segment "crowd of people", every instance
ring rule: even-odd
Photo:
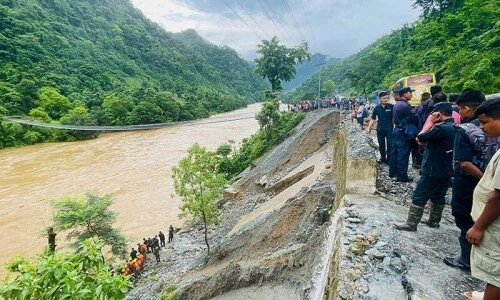
[[[306,112],[318,109],[325,108],[335,108],[341,110],[352,110],[355,104],[358,100],[353,98],[351,99],[339,96],[332,96],[328,98],[324,98],[313,100],[302,100],[295,104],[288,104],[288,110],[295,112]]]
[[[121,269],[121,274],[126,275],[132,275],[136,278],[139,278],[142,273],[143,266],[146,259],[148,253],[152,253],[155,257],[157,265],[161,260],[160,255],[160,251],[162,247],[166,247],[166,239],[165,234],[160,230],[159,233],[153,237],[143,238],[143,241],[137,244],[137,248],[131,248],[130,256],[126,263]],[[171,224],[168,231],[168,242],[169,244],[173,242],[174,234],[174,229]]]
[[[380,103],[371,111],[371,118],[365,131],[369,132],[376,126],[381,163],[389,164],[389,176],[398,182],[410,182],[414,179],[408,176],[409,157],[411,153],[413,167],[419,169],[420,177],[414,189],[406,222],[395,224],[397,230],[416,231],[421,220],[426,206],[430,207],[429,218],[422,223],[431,228],[438,228],[446,202],[445,198],[448,188],[452,188],[451,207],[456,225],[460,230],[458,241],[460,252],[456,257],[444,257],[443,262],[448,266],[470,271],[473,276],[487,283],[485,292],[469,291],[464,294],[471,299],[500,300],[500,126],[500,97],[487,100],[484,94],[479,90],[467,89],[460,94],[446,95],[437,84],[430,89],[431,93],[423,93],[421,104],[414,108],[408,102],[413,97],[411,87],[403,87],[395,96],[395,104],[388,103],[389,97],[388,92],[379,92]],[[355,111],[355,118],[361,118],[359,110],[367,109],[360,105]]]

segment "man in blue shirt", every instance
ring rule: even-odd
[[[412,124],[418,124],[418,118],[412,108],[408,101],[411,100],[413,90],[409,87],[401,88],[398,93],[400,97],[396,102],[393,108],[393,121],[394,125],[393,136],[393,143],[390,156],[389,177],[396,177],[396,180],[402,182],[409,182],[413,179],[407,176],[409,159],[413,137],[408,136],[406,129],[407,125]]]
[[[430,199],[433,204],[430,211],[429,218],[425,223],[430,227],[438,227],[441,219],[442,213],[446,203],[445,196],[448,189],[453,172],[453,165],[452,167],[455,130],[452,115],[452,105],[448,102],[444,102],[433,105],[433,110],[416,139],[420,143],[426,143],[427,145],[424,152],[420,178],[414,190],[412,197],[412,201],[406,222],[394,225],[397,230],[416,231],[417,227],[421,220],[426,202]]]
[[[389,97],[387,91],[383,91],[378,94],[380,102],[373,110],[369,124],[366,131],[369,133],[373,127],[376,119],[378,119],[377,126],[377,137],[379,146],[379,150],[381,157],[381,163],[387,163],[390,159],[390,154],[392,147],[392,141],[393,125],[392,121],[393,105],[388,103]]]

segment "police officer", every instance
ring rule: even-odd
[[[439,227],[439,224],[445,204],[445,196],[448,189],[453,172],[452,162],[455,132],[454,122],[452,116],[452,105],[448,102],[444,102],[433,105],[433,110],[416,139],[420,143],[426,143],[427,145],[424,152],[420,178],[413,193],[412,200],[406,223],[395,224],[395,228],[399,230],[413,231],[417,231],[417,226],[420,222],[424,211],[424,206],[429,198],[433,203],[428,219],[425,223],[430,227]]]
[[[412,108],[408,101],[411,100],[413,90],[409,87],[401,88],[398,93],[400,97],[396,101],[393,108],[393,121],[394,125],[393,136],[393,143],[390,156],[389,175],[391,178],[396,177],[396,180],[402,182],[409,182],[413,179],[407,176],[409,158],[411,147],[413,137],[409,137],[405,131],[405,127],[409,124],[417,125],[418,121],[418,118]]]
[[[452,193],[451,206],[456,225],[460,230],[459,240],[460,250],[460,255],[456,257],[445,257],[443,260],[447,265],[466,270],[470,270],[470,264],[471,244],[467,242],[466,233],[474,224],[471,214],[473,201],[473,193],[486,168],[485,160],[490,160],[485,155],[480,146],[474,145],[471,139],[464,129],[468,128],[481,133],[476,137],[477,141],[483,141],[496,149],[499,149],[500,138],[485,137],[478,127],[480,124],[475,116],[474,112],[477,107],[486,100],[484,95],[481,91],[469,89],[462,92],[457,99],[457,103],[462,122],[455,137],[454,152],[454,176],[452,186]]]
[[[373,127],[376,119],[378,119],[376,132],[379,146],[379,150],[381,157],[381,163],[387,163],[390,159],[390,154],[392,147],[392,141],[393,125],[392,121],[393,105],[388,103],[389,97],[388,93],[385,91],[381,91],[378,95],[380,102],[373,110],[369,124],[366,130],[369,134]]]

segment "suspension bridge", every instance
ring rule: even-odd
[[[224,116],[192,121],[187,121],[163,123],[146,124],[136,125],[108,126],[98,126],[76,125],[71,125],[52,123],[47,123],[28,119],[24,119],[18,116],[2,116],[1,118],[7,121],[30,126],[50,128],[66,130],[89,131],[97,131],[101,132],[114,131],[129,131],[148,130],[184,125],[191,125],[196,126],[216,123],[231,122],[248,119],[255,119],[255,114],[250,115],[248,114],[241,114],[228,117],[224,117]]]

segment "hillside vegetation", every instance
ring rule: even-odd
[[[284,91],[288,91],[293,89],[299,86],[315,73],[318,71],[318,66],[315,65],[324,63],[327,65],[331,65],[337,63],[340,59],[327,56],[319,53],[312,54],[311,61],[306,61],[301,64],[296,65],[296,74],[295,78],[287,82],[283,82],[282,84]]]
[[[351,56],[334,65],[325,67],[322,74],[324,80],[332,79],[340,92],[366,95],[375,89],[387,89],[401,77],[421,73],[432,72],[436,74],[439,83],[448,92],[458,92],[466,88],[477,88],[487,93],[495,93],[499,91],[500,85],[500,28],[500,0],[468,0],[462,1],[440,0],[441,6],[424,9],[424,15],[414,24],[405,26],[381,38],[358,53]],[[285,100],[295,102],[317,91],[318,74],[317,73],[302,85],[285,96]],[[417,6],[421,2],[427,1],[416,1]]]
[[[195,119],[219,112],[235,109],[260,99],[262,91],[265,87],[263,80],[253,73],[253,66],[239,57],[235,51],[227,47],[220,47],[204,41],[192,30],[178,34],[171,34],[146,18],[127,0],[90,1],[50,0],[4,0],[0,4],[0,113],[10,115],[29,115],[45,122],[84,125],[120,125],[154,123]],[[71,140],[91,137],[94,133],[86,134],[54,130],[27,128],[3,122],[0,134],[0,148],[46,141]]]

